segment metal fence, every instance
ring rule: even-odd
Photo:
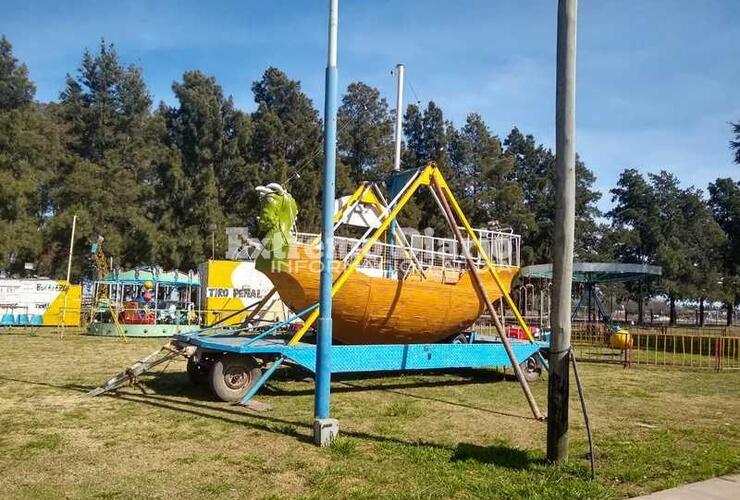
[[[637,367],[644,366],[709,370],[740,370],[740,333],[737,328],[716,327],[712,328],[656,327],[629,327],[631,341],[625,350],[612,347],[610,343],[611,333],[603,325],[591,324],[573,324],[572,343],[580,358],[585,361],[621,364],[626,367]]]

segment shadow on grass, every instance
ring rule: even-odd
[[[312,425],[306,422],[253,413],[238,406],[215,402],[205,384],[194,386],[188,383],[188,377],[184,373],[164,372],[147,381],[147,389],[156,391],[139,394],[130,392],[114,392],[106,395],[111,398],[190,415],[248,427],[260,431],[288,436],[304,443],[312,443]],[[486,447],[465,443],[452,447],[428,441],[418,440],[407,441],[399,438],[372,434],[360,431],[342,430],[342,435],[361,440],[399,445],[407,447],[430,447],[451,452],[451,461],[471,460],[513,469],[525,469],[538,461],[530,458],[527,452],[501,444]],[[533,421],[531,417],[503,413],[454,402],[404,392],[399,389],[434,387],[487,383],[503,380],[503,375],[494,373],[480,379],[475,378],[447,381],[417,381],[376,386],[353,385],[346,382],[340,382],[341,386],[332,388],[332,392],[356,392],[374,390],[387,391],[419,399],[430,400]],[[85,394],[94,387],[77,384],[55,384],[46,382],[0,377],[1,380],[67,390]],[[280,394],[301,395],[313,394],[313,390],[273,391]],[[383,378],[374,374],[373,378]],[[350,379],[360,379],[355,376]]]
[[[54,384],[46,382],[28,380],[22,379],[18,379],[10,377],[0,376],[0,380],[10,382],[14,382],[23,384],[40,386],[58,389],[69,390],[77,392],[84,393],[88,392],[93,389],[92,387],[82,386],[78,384]]]
[[[463,386],[496,383],[510,380],[509,376],[497,371],[480,371],[473,373],[469,370],[448,370],[431,372],[415,372],[407,375],[456,375],[461,378],[454,380],[417,380],[371,385],[352,383],[352,381],[367,380],[398,379],[398,373],[387,372],[360,374],[334,374],[332,393],[348,393],[380,391],[396,394],[415,399],[440,403],[508,417],[526,420],[537,420],[530,416],[509,413],[444,399],[409,392],[404,389],[412,389]],[[184,396],[201,401],[214,401],[212,394],[206,389],[207,383],[195,387],[190,383],[186,374],[175,372],[163,372],[152,378],[145,380],[147,389],[154,390],[157,394],[166,395]],[[300,389],[285,389],[268,383],[260,392],[274,396],[305,396],[314,394],[314,388]],[[274,378],[282,381],[311,379],[311,374],[300,368],[289,368],[278,373]]]
[[[413,372],[405,376],[422,375],[456,375],[461,378],[454,380],[415,380],[373,385],[353,383],[353,381],[366,380],[398,379],[398,373],[390,372],[380,372],[361,374],[337,374],[333,376],[332,393],[348,393],[382,391],[424,401],[435,402],[507,417],[525,420],[537,420],[530,416],[504,412],[459,402],[410,392],[405,389],[413,389],[477,385],[510,381],[511,377],[498,371],[445,370],[430,372]],[[136,386],[144,395],[151,395],[152,390],[155,394],[166,396],[186,397],[192,400],[207,402],[216,401],[206,383],[194,385],[185,372],[174,372],[156,371],[149,373],[140,380],[141,384]],[[284,389],[268,383],[260,392],[274,396],[305,396],[314,394],[314,388],[300,389]],[[279,372],[275,378],[281,381],[297,381],[310,378],[310,373],[300,368],[291,367]],[[22,383],[74,390],[85,393],[94,388],[72,384],[57,385],[49,383],[0,377],[0,379]]]
[[[460,443],[457,447],[452,457],[451,461],[460,461],[473,460],[482,463],[495,465],[511,469],[520,470],[528,469],[532,465],[542,465],[546,463],[544,459],[532,458],[527,451],[510,447],[504,443],[500,443],[489,446],[483,446],[467,443]]]
[[[141,395],[129,393],[118,393],[110,396],[117,399],[141,404],[153,407],[216,420],[226,423],[244,426],[260,431],[287,436],[306,444],[313,443],[311,424],[301,421],[258,414],[248,413],[236,406],[225,407],[190,401],[177,401],[158,395]],[[461,461],[470,460],[512,469],[528,469],[530,465],[542,463],[541,460],[530,458],[528,453],[501,443],[487,447],[465,443],[461,443],[454,447],[423,440],[406,440],[394,437],[373,434],[361,431],[342,430],[341,435],[355,439],[372,442],[397,445],[413,448],[432,448],[451,452],[451,461]]]

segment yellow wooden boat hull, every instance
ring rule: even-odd
[[[361,271],[354,272],[333,299],[333,339],[346,344],[426,343],[441,341],[470,327],[482,314],[485,306],[478,296],[471,279],[470,271],[460,272],[430,268],[423,279],[418,275],[412,275],[403,280],[369,276]],[[286,270],[280,272],[264,271],[276,288],[283,302],[296,313],[319,302],[320,264],[318,252],[299,245],[293,248]],[[502,294],[489,272],[482,269],[479,273],[492,302],[501,298]],[[499,277],[508,294],[513,278],[519,270],[515,267],[496,267]],[[335,281],[345,267],[344,262],[334,261],[333,273]]]

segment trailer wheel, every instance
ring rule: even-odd
[[[540,378],[542,371],[542,367],[539,361],[535,356],[531,356],[524,361],[520,364],[524,377],[526,381],[531,382],[538,380]]]
[[[202,365],[196,362],[193,357],[189,357],[187,361],[186,370],[190,383],[194,385],[199,385],[205,382],[208,376],[208,369]]]
[[[234,402],[239,401],[256,382],[261,375],[261,371],[256,360],[252,357],[248,356],[236,356],[227,354],[216,361],[213,365],[210,372],[210,384],[213,391],[216,396],[223,401],[228,402]]]

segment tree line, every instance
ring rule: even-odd
[[[78,69],[68,74],[57,102],[39,103],[26,66],[15,58],[9,40],[0,37],[0,269],[11,275],[21,273],[25,262],[33,262],[39,275],[63,277],[72,215],[78,215],[76,247],[86,249],[99,234],[105,238],[105,250],[123,267],[154,262],[168,268],[191,268],[211,256],[211,232],[216,234],[218,248],[225,248],[225,226],[254,226],[257,207],[256,186],[272,182],[284,183],[298,201],[300,229],[313,232],[319,229],[323,125],[318,111],[297,80],[270,66],[251,87],[256,107],[251,113],[238,108],[213,77],[192,69],[173,82],[174,104],[154,103],[139,67],[122,63],[113,46],[102,41],[94,51],[85,50]],[[665,294],[673,304],[678,300],[724,301],[730,312],[740,297],[740,182],[722,177],[703,190],[682,187],[677,177],[666,171],[645,175],[631,168],[622,172],[611,194],[614,208],[603,215],[596,206],[602,194],[595,190],[593,171],[577,159],[576,258],[582,261],[615,261],[663,265],[663,277],[648,294]],[[516,127],[501,139],[478,113],[470,113],[462,126],[456,127],[435,102],[409,104],[403,117],[402,167],[414,168],[433,160],[439,165],[475,226],[510,227],[522,236],[522,261],[526,264],[550,262],[554,218],[555,158],[553,151]],[[338,113],[337,195],[349,194],[361,180],[380,180],[392,170],[394,112],[378,90],[360,81],[347,86]],[[433,200],[420,195],[401,216],[402,225],[446,231]],[[73,276],[79,278],[89,270],[90,258],[81,250],[73,263]],[[730,148],[740,164],[740,125],[732,124]]]

